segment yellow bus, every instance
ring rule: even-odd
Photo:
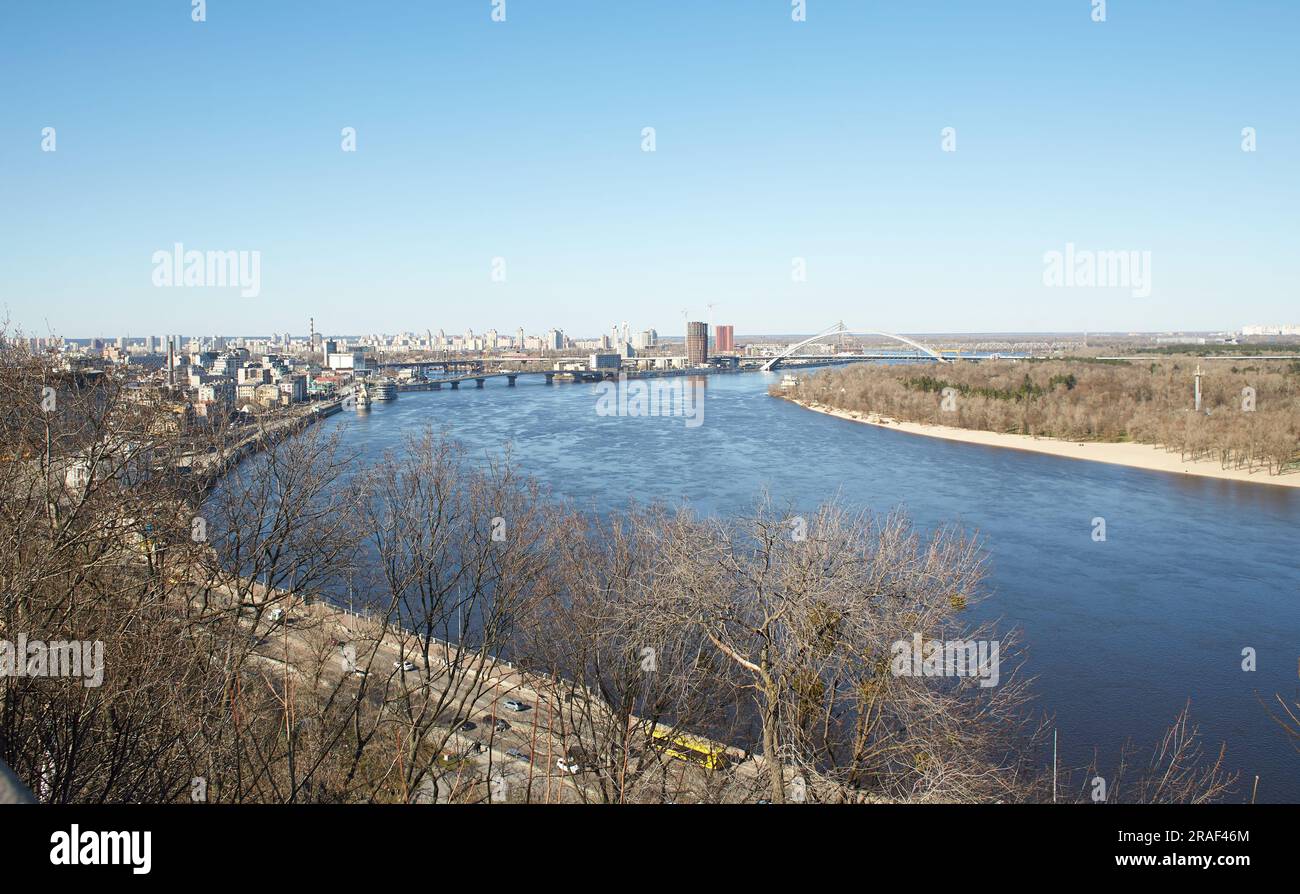
[[[671,758],[695,763],[710,770],[725,768],[729,760],[724,746],[687,734],[674,734],[668,729],[657,727],[652,731],[652,738],[664,744],[664,754]]]

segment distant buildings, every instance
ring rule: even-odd
[[[715,350],[721,353],[728,353],[735,351],[734,329],[734,325],[719,325],[715,327]]]
[[[118,372],[130,383],[132,399],[171,407],[167,423],[180,432],[193,424],[217,425],[243,414],[254,414],[328,397],[385,361],[421,360],[423,352],[471,354],[478,361],[489,351],[494,362],[548,359],[559,370],[613,374],[619,371],[680,370],[735,362],[734,326],[716,328],[716,350],[710,350],[710,325],[700,321],[688,322],[685,352],[675,337],[663,341],[655,329],[634,331],[627,321],[610,326],[605,334],[583,339],[570,338],[558,327],[530,336],[522,326],[513,331],[490,328],[480,334],[469,328],[452,336],[441,330],[324,337],[312,319],[308,336],[295,339],[290,332],[263,337],[210,335],[193,337],[177,335],[77,339],[67,342],[60,338],[24,338],[31,349],[64,353],[64,363],[85,367],[85,374],[104,375],[107,362],[123,365]]]
[[[327,368],[332,369],[338,369],[357,370],[364,369],[366,365],[365,352],[357,350],[344,352],[336,352],[327,355]]]
[[[691,321],[687,323],[686,340],[686,352],[689,365],[694,366],[701,366],[707,364],[708,354],[708,324],[698,321]]]
[[[255,401],[264,406],[272,406],[278,403],[280,399],[279,385],[268,383],[259,384],[253,389],[252,396]],[[243,393],[242,385],[239,393]]]
[[[1275,324],[1273,325],[1256,325],[1244,326],[1241,331],[1242,336],[1300,336],[1300,324]]]
[[[236,388],[234,382],[227,378],[215,377],[197,387],[196,414],[212,422],[228,416],[235,406]]]
[[[594,353],[589,356],[588,369],[592,371],[605,372],[616,372],[620,369],[622,361],[621,355],[617,353]]]
[[[305,401],[307,397],[307,379],[305,375],[296,375],[283,378],[277,383],[280,393],[280,399],[282,403],[295,403]]]
[[[271,382],[270,370],[265,368],[259,363],[250,363],[237,369],[237,384],[241,385],[248,384],[258,385]]]
[[[28,337],[26,340],[29,350],[34,353],[41,353],[47,351],[61,352],[64,347],[62,339],[57,337]],[[0,337],[0,343],[4,343],[4,339]]]

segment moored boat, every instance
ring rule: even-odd
[[[396,385],[394,381],[390,379],[381,379],[375,384],[373,396],[374,400],[383,401],[388,401],[395,400],[398,394]]]

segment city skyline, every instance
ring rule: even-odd
[[[684,318],[728,320],[747,333],[814,332],[836,320],[893,332],[1216,331],[1293,316],[1295,269],[1289,212],[1299,198],[1290,39],[1300,11],[1247,2],[1228,15],[1199,14],[1178,3],[1112,4],[1106,22],[1092,21],[1088,4],[1003,3],[933,14],[812,3],[803,22],[785,8],[661,10],[579,2],[546,9],[511,3],[507,21],[493,22],[489,3],[397,10],[381,21],[356,8],[293,10],[232,1],[194,23],[187,5],[157,2],[120,7],[6,9],[0,19],[14,39],[0,57],[0,98],[11,111],[0,132],[0,164],[10,175],[0,229],[9,259],[0,310],[28,335],[172,331],[297,331],[308,316],[332,320],[331,331],[369,331],[376,316],[419,330],[432,317],[451,331],[480,323],[485,305],[513,326],[599,334],[612,316],[678,335]],[[159,288],[156,256],[178,245],[204,252],[257,254],[257,286]],[[1045,283],[1046,256],[1079,250],[1144,258],[1141,282],[1056,289]]]
[[[964,337],[989,336],[1060,336],[1064,337],[1093,336],[1133,336],[1175,334],[1197,335],[1282,336],[1300,335],[1300,322],[1273,321],[1268,323],[1252,322],[1214,329],[1204,329],[1169,327],[1161,329],[1025,330],[917,331],[897,334]],[[430,332],[448,339],[470,333],[481,335],[495,333],[505,340],[524,332],[529,339],[543,337],[544,333],[555,332],[570,340],[585,342],[599,339],[608,332],[569,332],[553,326],[539,332],[526,331],[523,327],[468,326],[459,331],[427,327],[372,328],[354,331],[315,330],[314,335],[317,340],[328,338],[358,340],[381,338],[395,340],[405,336],[422,337]],[[306,341],[312,334],[308,330],[240,332],[218,332],[200,331],[179,333],[145,332],[50,334],[22,331],[23,338],[46,342],[62,340],[69,343],[125,340],[131,343],[145,343],[150,339],[160,343],[169,335],[188,339],[207,340],[214,339],[276,342],[284,338]],[[759,332],[739,328],[733,323],[698,321],[707,324],[711,340],[720,328],[728,328],[730,339],[739,342],[757,339],[789,339],[815,335],[815,331]],[[654,333],[656,340],[669,342],[686,341],[685,327],[680,332],[634,327],[634,341],[644,333]]]

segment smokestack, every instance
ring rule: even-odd
[[[169,338],[167,359],[168,375],[168,384],[169,388],[174,387],[175,383],[175,373],[174,354],[175,348],[174,341]]]

